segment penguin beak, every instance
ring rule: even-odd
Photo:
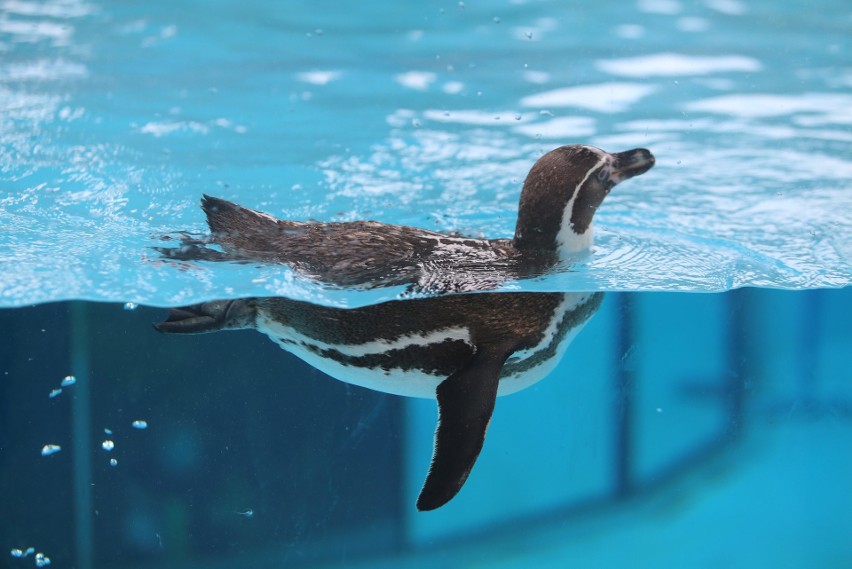
[[[649,150],[643,148],[639,148],[618,153],[612,154],[614,160],[610,180],[616,184],[627,179],[643,174],[653,167],[655,163],[655,159],[653,155]]]

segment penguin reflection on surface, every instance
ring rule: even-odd
[[[497,395],[512,393],[538,382],[554,368],[567,346],[600,306],[602,293],[479,292],[397,300],[355,309],[341,309],[278,297],[225,300],[172,309],[167,320],[155,326],[167,333],[197,333],[255,327],[302,360],[342,381],[394,394],[438,399],[439,417],[431,466],[417,501],[418,510],[432,510],[449,502],[462,487],[480,453]],[[610,154],[594,147],[576,145],[557,148],[541,157],[528,174],[522,191],[514,238],[491,240],[453,236],[418,228],[369,222],[310,223],[281,220],[208,195],[201,201],[211,232],[210,242],[222,247],[223,253],[205,248],[206,242],[188,240],[183,248],[161,250],[166,256],[178,259],[245,260],[285,264],[306,277],[339,286],[364,287],[408,285],[411,290],[436,293],[488,290],[505,280],[539,273],[592,245],[594,212],[618,182],[646,172],[654,165],[654,156],[645,148]]]

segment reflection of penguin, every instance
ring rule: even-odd
[[[418,510],[430,510],[442,506],[460,490],[480,452],[497,395],[521,390],[545,376],[555,365],[568,344],[598,308],[603,293],[482,293],[400,300],[354,309],[339,309],[282,298],[263,298],[217,301],[171,310],[168,319],[155,327],[162,332],[195,333],[237,328],[256,328],[305,361],[343,381],[391,393],[423,397],[438,397],[439,418],[432,464],[417,503]],[[419,229],[366,222],[314,224],[281,221],[222,200],[206,197],[203,203],[215,242],[238,257],[285,263],[318,278],[338,284],[389,282],[388,275],[435,279],[426,274],[437,257],[458,268],[490,258],[522,263],[533,257],[536,263],[553,262],[563,253],[579,251],[591,243],[592,214],[612,187],[621,180],[646,172],[655,161],[644,148],[613,155],[587,146],[562,147],[542,157],[531,170],[523,189],[514,240],[482,240],[452,237]]]

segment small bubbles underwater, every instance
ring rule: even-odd
[[[35,566],[38,567],[44,567],[51,564],[51,559],[41,552],[36,552],[34,547],[30,547],[25,550],[15,548],[10,551],[11,556],[15,558],[25,558],[35,554],[34,558]]]
[[[25,550],[17,549],[11,549],[11,556],[17,558],[25,558],[33,554],[36,550],[32,547],[30,547]]]
[[[50,391],[48,395],[51,400],[57,397],[63,392],[63,388],[73,386],[77,381],[76,377],[73,375],[67,375],[62,379],[60,383],[60,387],[54,389]]]
[[[41,451],[41,456],[49,456],[57,453],[61,451],[61,446],[57,444],[45,444]]]
[[[132,423],[132,427],[136,429],[142,430],[147,429],[148,425],[147,421],[143,420],[134,420]]]
[[[137,303],[131,302],[126,302],[123,306],[123,310],[128,311],[133,311],[137,309],[139,305]]]
[[[114,449],[115,445],[113,441],[108,439],[103,441],[101,445],[104,451],[110,452]]]

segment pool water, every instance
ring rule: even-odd
[[[598,213],[595,254],[544,279],[519,284],[537,290],[659,290],[718,291],[746,285],[789,289],[846,286],[852,276],[852,191],[849,41],[850,22],[842,3],[751,7],[733,0],[688,5],[674,0],[648,0],[615,12],[607,3],[572,8],[549,2],[432,3],[412,9],[379,2],[339,9],[328,5],[265,2],[172,4],[8,1],[3,4],[0,77],[2,202],[0,305],[7,306],[74,298],[171,305],[214,298],[280,294],[326,303],[357,305],[395,297],[397,290],[366,294],[329,291],[287,276],[280,268],[222,267],[180,271],[160,264],[151,249],[165,233],[206,230],[198,202],[208,192],[284,218],[331,221],[367,218],[497,238],[512,236],[521,184],[538,155],[559,145],[578,142],[616,151],[638,146],[651,148],[659,162],[653,171],[616,189]]]
[[[578,567],[850,567],[852,399],[852,294],[852,13],[842,0],[764,4],[725,0],[577,4],[544,0],[338,3],[334,2],[132,2],[0,0],[0,357],[0,542],[4,567],[31,567],[39,552],[57,567]],[[544,152],[567,143],[593,144],[612,152],[647,146],[658,159],[654,169],[615,188],[596,215],[596,242],[590,253],[539,278],[504,283],[508,291],[609,291],[601,309],[548,379],[525,391],[499,400],[482,457],[461,494],[444,509],[421,515],[412,505],[428,465],[435,419],[434,404],[375,393],[329,379],[252,331],[175,339],[151,331],[168,307],[215,299],[281,295],[344,308],[397,299],[401,288],[360,291],[329,288],[274,265],[167,262],[156,251],[165,236],[206,231],[199,197],[208,193],[287,219],[328,221],[369,219],[500,239],[513,234],[521,185],[530,167]]]

